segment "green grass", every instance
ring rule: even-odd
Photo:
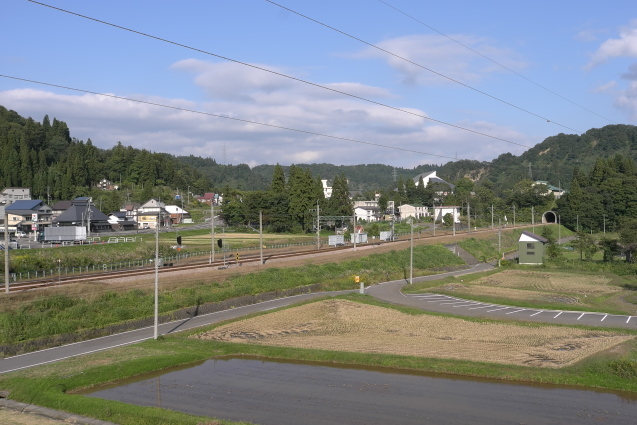
[[[246,295],[250,295],[320,283],[324,290],[356,289],[353,276],[357,275],[367,284],[406,278],[409,270],[409,249],[381,254],[374,254],[351,261],[281,269],[273,268],[258,272],[236,275],[227,280],[207,283],[200,281],[178,289],[161,291],[159,300],[160,314],[167,313],[191,306],[230,299]],[[0,313],[0,344],[11,344],[23,341],[87,329],[101,328],[107,325],[152,316],[154,305],[150,288],[146,290],[135,289],[121,292],[108,291],[97,296],[72,296],[63,294],[52,296],[46,292],[36,293],[34,299],[22,302],[13,308],[5,305]],[[460,259],[441,246],[423,245],[414,248],[414,276],[432,274],[430,268],[463,264]]]
[[[0,375],[0,389],[10,391],[10,399],[93,417],[123,425],[154,424],[202,424],[208,419],[155,408],[134,406],[119,402],[86,397],[74,393],[81,389],[186,365],[194,365],[207,359],[234,356],[249,358],[300,361],[316,364],[327,364],[386,368],[392,370],[448,374],[499,379],[508,381],[540,383],[637,392],[637,342],[634,338],[616,349],[596,354],[572,366],[559,369],[548,369],[455,360],[380,354],[354,353],[230,343],[190,339],[187,335],[203,331],[199,329],[135,345],[75,358],[53,364]],[[387,305],[367,296],[349,295],[348,299],[399,310],[412,314],[430,314],[414,309]],[[637,332],[621,330],[623,334],[637,334]],[[520,326],[545,326],[537,324],[520,324]]]

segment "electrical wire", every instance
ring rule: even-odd
[[[269,73],[319,88],[377,105],[451,127],[507,143],[530,149],[531,147],[502,138],[439,120],[411,111],[359,96],[306,80],[291,76],[283,73],[217,54],[166,39],[94,18],[74,12],[33,0],[26,0],[26,1],[96,22],[143,36],[211,56]]]
[[[274,2],[270,0],[264,0],[267,2],[325,27],[351,38],[380,51],[432,73],[483,95],[512,107],[526,113],[569,130],[574,131],[577,133],[582,133],[582,131],[577,130],[535,113],[492,95],[441,73],[385,49],[338,29],[317,20]]]
[[[580,108],[605,120],[613,124],[617,124],[617,123],[573,101],[538,83],[508,67],[494,60],[474,49],[423,22],[411,15],[382,0],[377,0],[380,2],[393,9],[399,13],[415,21],[461,46],[469,50],[495,64],[525,80],[558,97]]]
[[[261,125],[262,126],[311,135],[329,138],[337,140],[350,142],[389,149],[435,157],[455,160],[454,157],[430,153],[398,147],[369,142],[348,138],[309,131],[244,119],[217,114],[168,105],[126,97],[102,93],[60,85],[0,74],[0,77],[63,89],[100,96],[160,107],[197,114],[236,121],[245,123]]]

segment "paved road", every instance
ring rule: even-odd
[[[424,310],[466,316],[513,320],[533,321],[547,323],[637,329],[637,316],[626,316],[574,311],[550,310],[541,310],[475,302],[438,294],[403,294],[401,288],[409,283],[404,280],[383,283],[366,288],[366,293],[386,302],[414,307]],[[153,327],[137,330],[48,349],[17,356],[0,359],[0,374],[62,360],[68,358],[131,344],[153,338],[154,332]],[[341,291],[304,294],[194,317],[189,319],[162,324],[157,328],[160,335],[199,327],[257,312],[264,311],[323,296],[333,296],[354,291]],[[457,276],[489,270],[494,267],[487,263],[478,263],[464,270],[423,277],[414,278],[414,282],[434,280],[449,276]]]

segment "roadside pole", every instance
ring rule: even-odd
[[[214,261],[214,229],[214,199],[211,199],[211,219],[210,217],[211,223],[211,250],[210,261],[209,263],[211,266]]]
[[[411,230],[410,235],[410,281],[409,279],[410,285],[413,284],[413,216],[410,221],[410,226]]]
[[[154,339],[157,340],[158,336],[158,278],[159,256],[159,243],[158,239],[159,231],[159,214],[158,216],[155,228],[155,240],[156,244],[155,261],[155,270],[154,293]]]
[[[5,264],[5,292],[9,294],[9,243],[10,241],[8,229],[8,213],[5,213],[4,222],[4,232],[5,240],[4,244]]]
[[[260,210],[259,213],[259,224],[260,244],[260,264],[262,265],[264,264],[263,257],[263,244],[262,215],[262,210]]]

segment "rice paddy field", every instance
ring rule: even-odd
[[[625,342],[635,336],[615,332],[554,326],[468,321],[463,319],[428,315],[411,315],[392,309],[340,299],[313,303],[231,323],[193,336],[193,338],[283,347],[411,356],[446,359],[451,359],[546,368],[559,368],[573,364],[593,354]]]

